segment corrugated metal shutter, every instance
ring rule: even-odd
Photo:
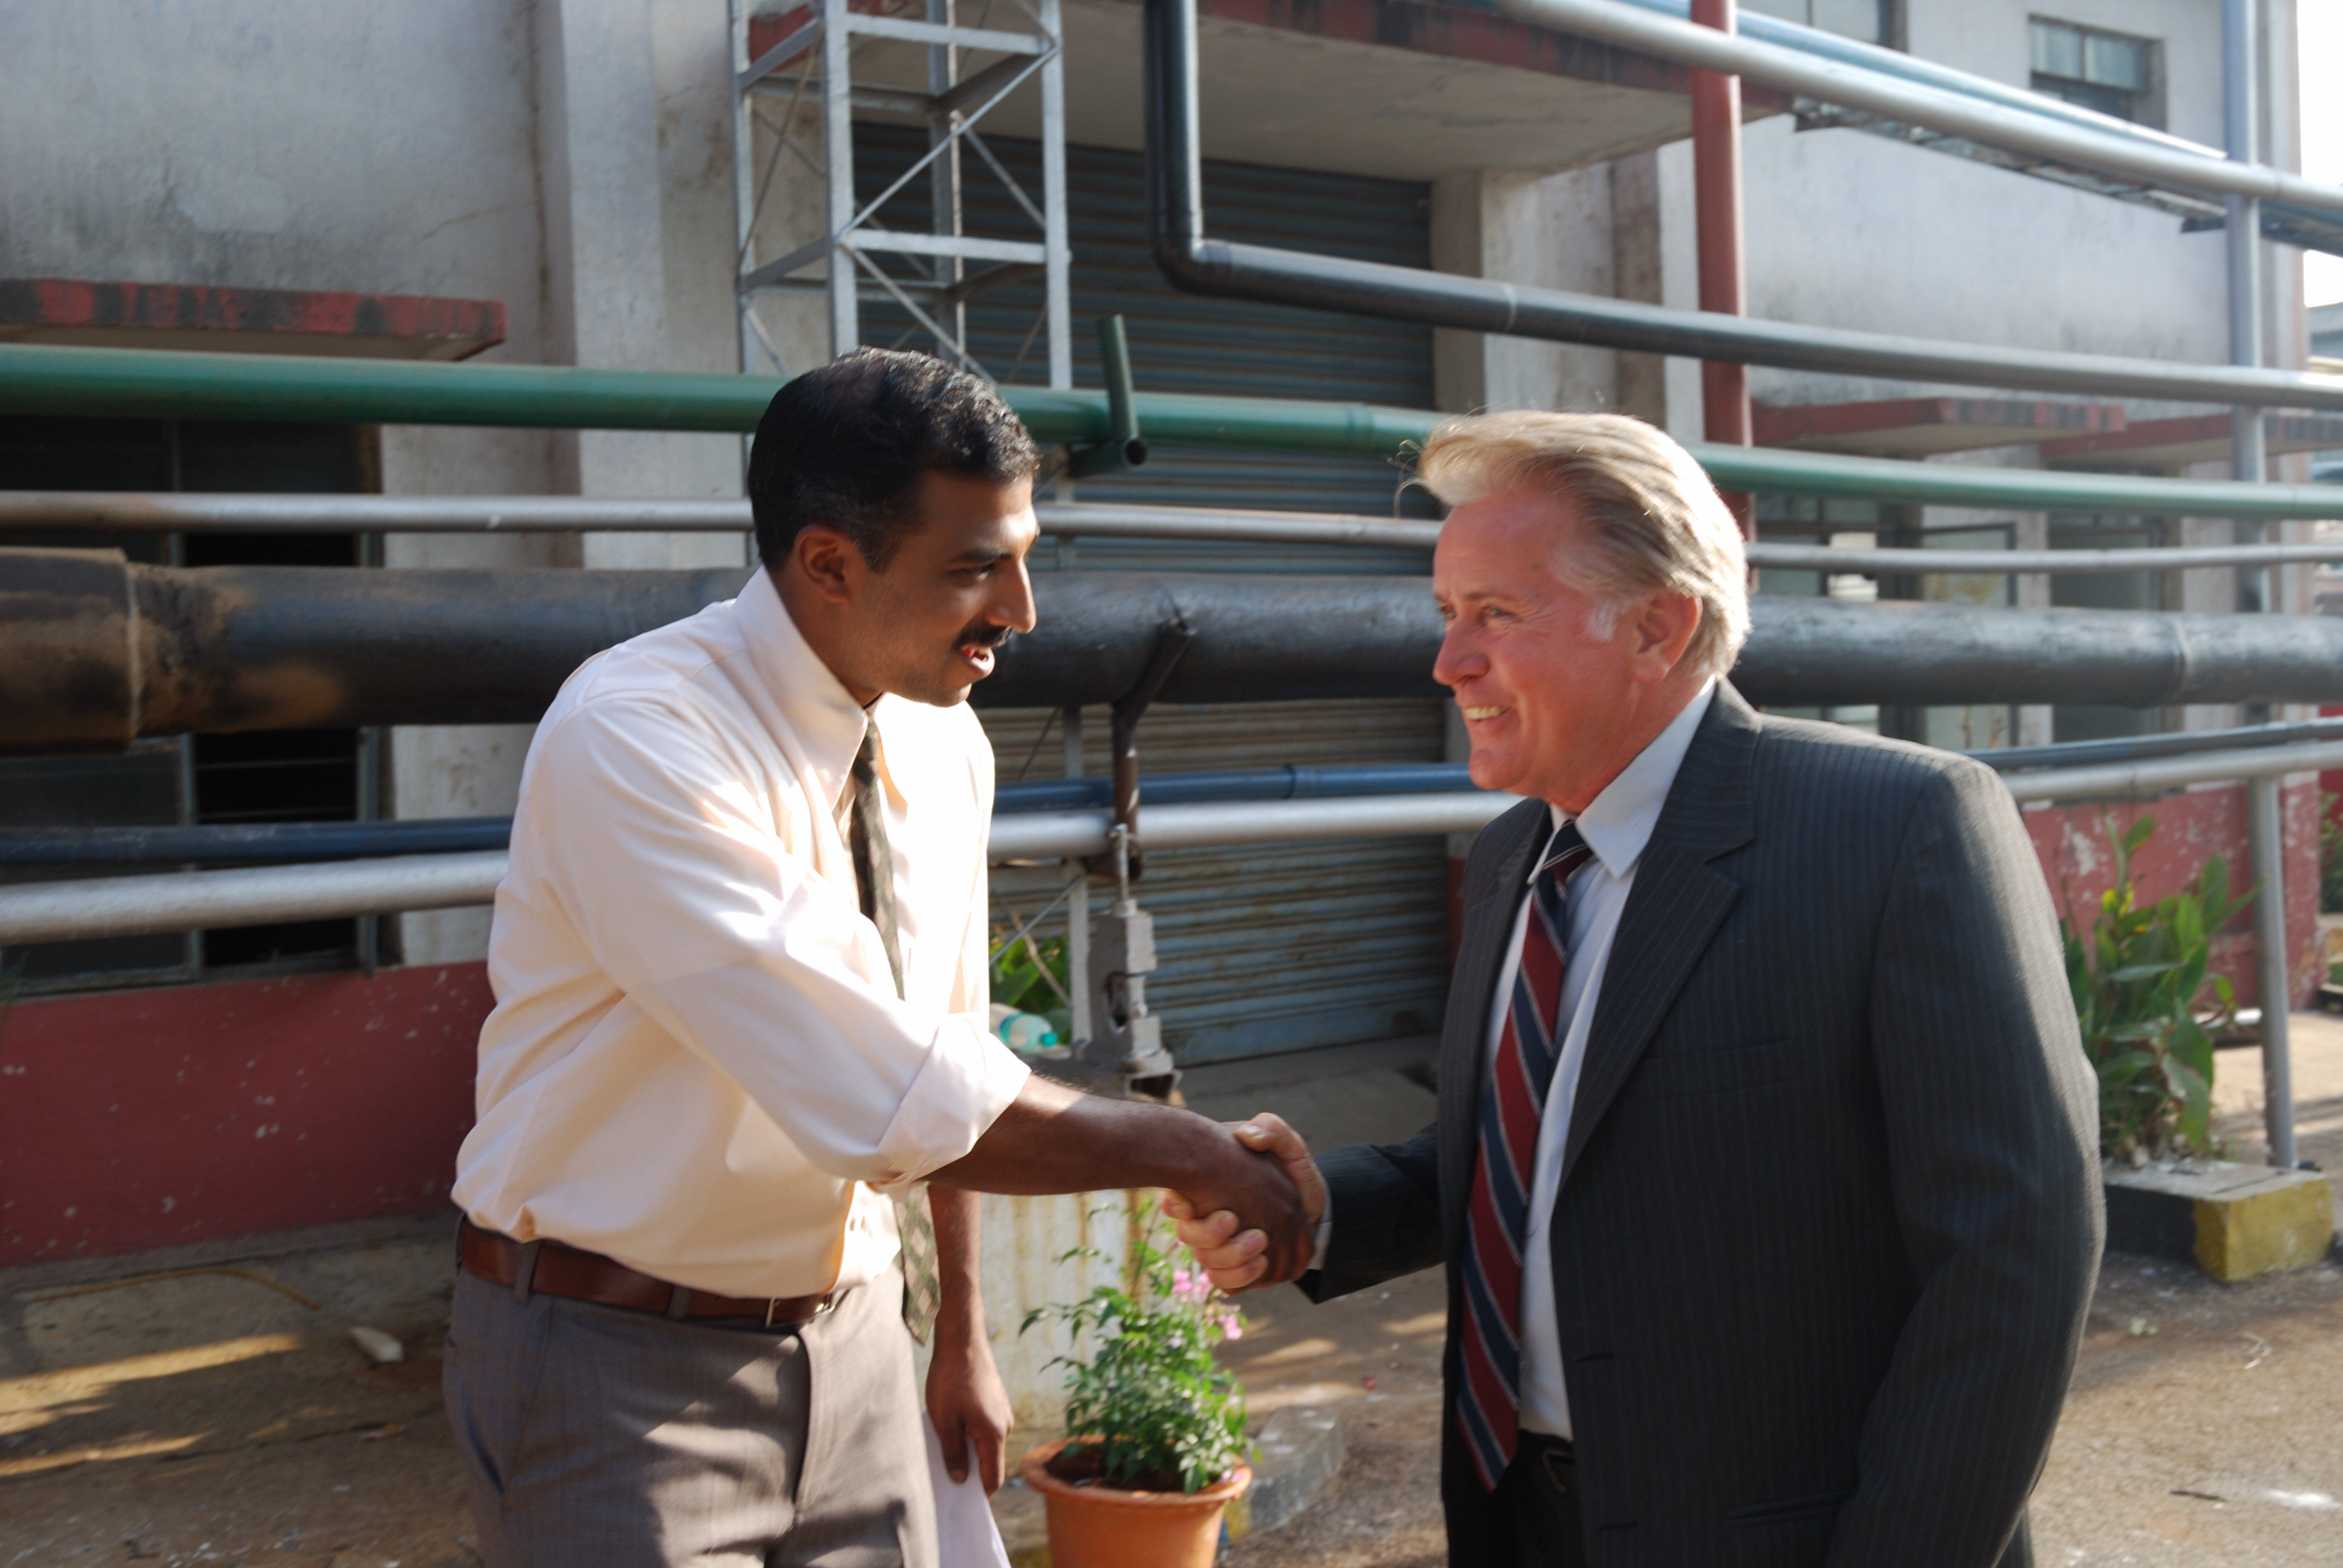
[[[1186,1064],[1429,1031],[1438,1028],[1448,967],[1444,844],[1429,839],[1157,852],[1150,856],[1141,900],[1156,916],[1161,965],[1148,991],[1175,1059]],[[1093,319],[1125,315],[1142,389],[1354,399],[1429,407],[1433,399],[1430,332],[1403,324],[1181,296],[1162,282],[1144,251],[1142,161],[1132,153],[1069,148],[1078,384],[1098,385]],[[1159,707],[1141,726],[1141,765],[1151,773],[1282,763],[1350,764],[1442,759],[1442,705],[1419,700]],[[1208,163],[1205,173],[1214,233],[1413,266],[1428,265],[1428,188],[1419,185]],[[1420,496],[1394,503],[1399,470],[1381,462],[1160,447],[1139,474],[1081,483],[1081,498],[1424,516]],[[1081,568],[1426,572],[1424,554],[1140,541],[1083,541]],[[1040,381],[1037,286],[982,296],[969,309],[970,351],[1002,381]],[[1063,745],[1044,712],[988,711],[1002,779],[1061,774]],[[925,148],[920,132],[859,125],[857,174],[868,201]],[[970,232],[1021,236],[1031,225],[973,156],[964,161],[965,211]],[[1063,879],[1055,867],[997,873],[994,916],[1004,932],[1049,901]],[[909,317],[866,304],[865,341],[930,347]],[[1032,145],[994,140],[990,147],[1027,189],[1039,192],[1038,159]],[[926,227],[925,182],[918,179],[883,216],[892,226]],[[1087,715],[1085,772],[1108,771],[1106,713]]]

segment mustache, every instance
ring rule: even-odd
[[[1013,628],[986,623],[973,623],[957,636],[953,647],[958,648],[971,647],[984,648],[997,648],[1006,643],[1014,634]]]

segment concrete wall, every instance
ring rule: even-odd
[[[277,0],[89,0],[85,5],[11,6],[6,35],[15,70],[0,114],[0,275],[493,297],[508,307],[508,337],[488,360],[712,371],[739,368],[731,288],[734,230],[726,0],[352,0],[325,7]],[[530,493],[716,497],[739,494],[742,444],[733,437],[390,427],[382,433],[382,487],[391,493]],[[509,810],[528,731],[520,727],[397,730],[390,739],[387,800],[399,817],[487,814]],[[488,538],[418,536],[387,540],[390,567],[520,565],[684,567],[744,563],[744,538],[714,536]],[[406,917],[402,935],[410,962],[460,961],[485,950],[486,910]]]

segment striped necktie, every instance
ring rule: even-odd
[[[866,730],[851,768],[850,847],[860,910],[877,927],[899,997],[903,994],[904,980],[891,854],[886,835],[881,792],[876,771],[876,722],[866,716]],[[924,1184],[911,1188],[895,1202],[905,1282],[904,1319],[915,1338],[926,1343],[940,1302],[938,1255],[930,1207]]]
[[[1544,1111],[1568,1021],[1560,1016],[1567,944],[1566,891],[1569,879],[1593,855],[1574,823],[1556,830],[1531,885],[1517,973],[1479,1110],[1477,1150],[1466,1217],[1458,1424],[1483,1487],[1493,1492],[1517,1449],[1521,1372],[1520,1304],[1534,1169]]]

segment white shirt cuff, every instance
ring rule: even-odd
[[[1315,1227],[1313,1248],[1309,1266],[1310,1270],[1316,1271],[1323,1268],[1331,1237],[1332,1222],[1332,1201],[1329,1194]]]
[[[887,1175],[870,1185],[884,1190],[918,1181],[965,1156],[1021,1091],[1031,1070],[970,1014],[948,1018],[877,1149],[887,1166]]]

